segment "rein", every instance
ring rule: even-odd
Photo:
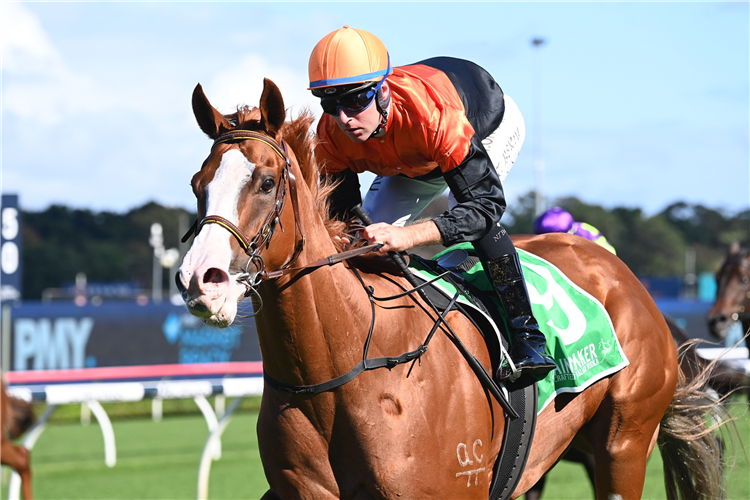
[[[511,405],[507,397],[487,373],[476,358],[468,351],[445,318],[457,305],[461,292],[457,292],[452,298],[445,309],[441,312],[424,293],[424,288],[449,275],[450,271],[443,272],[431,280],[423,282],[404,292],[388,297],[376,297],[372,286],[367,286],[356,267],[351,267],[370,301],[372,318],[364,348],[363,359],[348,372],[325,382],[311,385],[292,385],[275,380],[264,371],[263,376],[266,383],[273,389],[296,395],[315,395],[335,389],[349,382],[365,371],[383,368],[390,370],[400,364],[412,361],[412,367],[427,350],[429,344],[437,330],[441,329],[462,354],[483,385],[499,403],[510,420],[516,420],[521,416]],[[434,325],[423,343],[416,349],[397,356],[388,356],[368,359],[368,352],[375,325],[375,302],[394,300],[417,292],[437,315]],[[411,368],[406,376],[411,375]]]
[[[449,274],[446,272],[412,289],[390,297],[376,297],[372,286],[367,286],[358,270],[353,266],[352,269],[366,293],[370,302],[372,317],[363,353],[363,359],[348,372],[325,382],[311,385],[291,385],[280,382],[272,378],[264,371],[264,380],[271,387],[277,390],[297,395],[315,395],[335,389],[349,382],[365,371],[381,368],[391,369],[400,364],[419,359],[426,352],[431,339],[443,322],[447,325],[445,317],[453,308],[461,293],[455,294],[445,311],[438,313],[439,317],[423,344],[416,349],[397,356],[389,356],[374,358],[368,358],[369,348],[375,325],[375,302],[393,300],[416,292]]]

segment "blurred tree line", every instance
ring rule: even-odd
[[[150,228],[155,221],[163,226],[165,248],[180,248],[179,240],[196,216],[180,208],[168,208],[152,202],[123,214],[75,209],[54,205],[41,212],[23,211],[23,298],[38,300],[45,288],[59,288],[74,283],[77,272],[85,273],[89,282],[136,282],[144,289],[151,289],[153,264],[153,250],[149,244]],[[696,272],[715,272],[724,258],[730,242],[737,240],[746,245],[750,242],[750,210],[729,214],[707,207],[680,202],[672,204],[654,216],[647,216],[638,208],[617,207],[611,210],[570,197],[556,200],[555,204],[569,211],[577,221],[589,223],[598,228],[616,249],[620,258],[639,276],[682,276],[686,271],[686,250],[692,247],[696,256]],[[502,222],[511,234],[532,233],[535,202],[533,191],[512,203]],[[164,271],[164,289],[168,288],[172,275]]]
[[[597,205],[590,205],[574,197],[559,198],[554,204],[570,212],[576,221],[589,223],[598,229],[616,249],[618,257],[638,276],[680,276],[686,273],[686,254],[689,247],[695,252],[695,273],[716,272],[726,256],[729,245],[735,240],[746,246],[750,243],[750,209],[730,214],[700,205],[677,202],[672,204],[653,216],[648,216],[639,208],[616,207],[610,210]],[[535,197],[532,191],[512,204],[503,219],[506,229],[512,234],[532,233],[535,207]]]
[[[123,214],[74,209],[59,205],[53,205],[41,212],[22,211],[23,239],[23,299],[39,300],[45,288],[60,288],[74,284],[77,273],[85,273],[88,282],[135,282],[145,289],[152,288],[154,250],[149,244],[152,223],[162,224],[165,248],[180,248],[179,240],[195,219],[195,214],[179,208],[170,208],[151,202]],[[173,279],[165,269],[163,275],[165,290],[169,287],[169,280]]]

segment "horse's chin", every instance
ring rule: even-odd
[[[237,316],[238,306],[238,302],[243,298],[245,289],[242,285],[230,287],[223,295],[213,298],[202,296],[186,301],[186,305],[189,312],[193,315],[200,318],[206,324],[213,327],[221,328],[225,328],[232,325]]]
[[[207,325],[212,327],[221,328],[225,328],[231,325],[234,321],[234,317],[223,317],[223,315],[217,315],[206,318],[202,318],[202,321]]]
[[[730,325],[726,324],[728,325],[712,326],[709,329],[710,334],[717,340],[722,341],[726,339]]]
[[[730,319],[732,314],[724,314],[723,312],[715,313],[709,312],[707,319],[709,333],[716,339],[723,340],[727,337],[729,329],[735,322],[734,318]]]

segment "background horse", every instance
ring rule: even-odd
[[[717,288],[717,293],[715,301],[707,314],[707,319],[710,332],[718,339],[725,339],[729,329],[737,320],[741,321],[743,334],[747,334],[750,329],[750,315],[746,309],[750,303],[750,250],[740,247],[739,242],[733,242],[730,247],[725,260],[716,274]]]
[[[372,298],[395,296],[411,288],[402,276],[353,269],[352,264],[323,265],[340,247],[341,224],[328,219],[326,199],[330,186],[319,186],[309,129],[314,119],[308,112],[287,123],[281,92],[267,79],[258,108],[243,108],[225,117],[210,104],[199,84],[193,94],[193,111],[200,127],[215,143],[192,183],[200,217],[194,228],[195,238],[176,277],[188,310],[208,324],[223,327],[236,320],[238,301],[252,294],[266,381],[258,423],[259,450],[270,489],[263,498],[487,498],[504,430],[504,416],[445,333],[437,333],[418,362],[365,372],[336,389],[318,394],[288,392],[282,388],[320,384],[344,375],[363,361],[363,351],[371,356],[396,356],[420,347],[436,321],[430,310],[415,293],[384,302]],[[520,496],[554,465],[571,445],[594,454],[596,462],[596,491],[599,498],[639,498],[642,492],[647,458],[659,440],[670,499],[678,489],[685,498],[719,496],[722,476],[717,445],[705,423],[704,409],[717,410],[694,386],[686,385],[679,372],[675,347],[661,313],[637,279],[620,260],[596,244],[565,234],[550,234],[518,242],[518,246],[553,263],[606,308],[631,365],[576,394],[560,394],[539,416],[526,470],[513,496]],[[454,311],[445,318],[455,333],[489,371],[491,362],[481,335],[465,317]]]
[[[6,389],[4,381],[0,379],[0,416],[2,431],[0,438],[0,463],[11,467],[18,473],[21,479],[22,491],[25,500],[32,500],[30,459],[29,452],[25,447],[16,445],[12,441],[20,436],[30,428],[34,421],[33,415],[30,404],[8,395]]]
[[[735,322],[740,321],[743,335],[747,335],[750,330],[750,315],[747,310],[750,300],[750,250],[741,247],[736,241],[731,244],[724,262],[716,273],[717,291],[715,302],[707,313],[707,320],[710,333],[717,339],[722,340],[726,339],[729,330]],[[747,387],[747,377],[745,377],[746,392],[750,397],[750,387]]]

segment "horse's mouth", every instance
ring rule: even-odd
[[[202,318],[202,320],[206,325],[217,328],[225,328],[231,325],[233,321],[228,319],[222,319],[216,316],[213,316],[208,318]]]
[[[244,287],[238,283],[220,295],[212,297],[209,295],[203,294],[191,297],[188,293],[183,293],[182,297],[190,314],[199,318],[208,325],[219,328],[225,328],[229,326],[233,323],[237,313],[237,304],[244,296]],[[235,301],[235,292],[237,296]]]
[[[201,319],[206,324],[213,327],[221,328],[225,328],[229,326],[233,323],[235,316],[234,312],[226,310],[227,301],[225,300],[214,310],[204,301],[205,297],[201,296],[186,301],[186,306],[189,313]]]
[[[198,279],[193,272],[180,270],[175,277],[176,284],[189,313],[199,318],[208,325],[220,328],[229,327],[233,322],[237,313],[237,304],[244,296],[247,289],[246,280],[253,280],[254,276],[243,273],[232,274],[216,271],[216,268],[210,268],[211,276],[224,277],[220,279]]]
[[[200,318],[206,318],[216,315],[214,313],[206,302],[204,296],[197,297],[189,299],[183,296],[184,301],[185,299],[186,306],[189,312],[193,315]]]
[[[723,340],[726,338],[727,334],[732,322],[725,320],[709,320],[709,330],[712,336],[714,336],[716,339]]]

